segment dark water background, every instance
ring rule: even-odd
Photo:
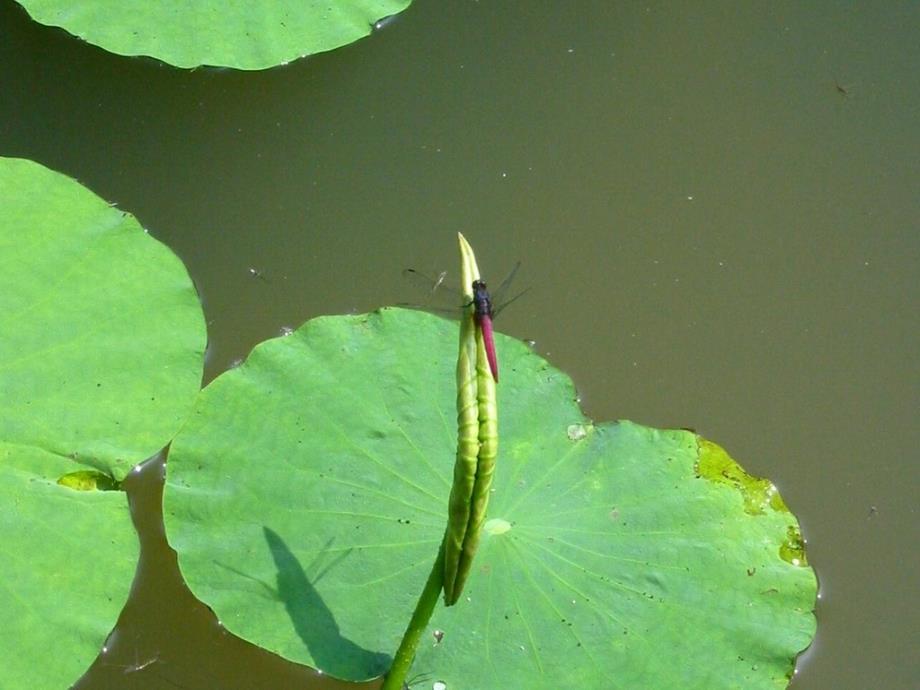
[[[689,426],[721,444],[752,473],[772,478],[801,522],[821,585],[817,641],[800,661],[794,689],[911,689],[920,687],[918,588],[918,411],[920,407],[920,52],[918,3],[708,3],[696,10],[679,3],[419,2],[383,30],[355,45],[266,72],[180,71],[150,60],[120,58],[29,20],[12,0],[0,0],[0,155],[27,157],[70,175],[131,213],[183,258],[202,295],[210,336],[208,381],[262,340],[319,314],[365,311],[412,298],[399,273],[406,266],[453,270],[457,230],[469,237],[487,274],[502,275],[518,258],[525,263],[518,280],[535,288],[498,323],[503,331],[536,341],[538,350],[575,379],[587,413],[599,420],[626,418],[661,427]],[[91,669],[78,688],[234,688],[339,687],[234,638],[186,591],[161,533],[161,463],[130,479],[129,495],[143,543],[142,566],[109,653]]]

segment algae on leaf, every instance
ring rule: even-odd
[[[0,158],[0,394],[0,580],[0,607],[7,623],[0,628],[0,687],[67,687],[82,675],[98,653],[126,600],[137,564],[138,545],[124,493],[117,488],[130,468],[163,448],[183,422],[200,387],[205,339],[203,318],[195,290],[180,260],[168,249],[145,233],[134,218],[116,209],[69,178],[26,160]]]
[[[796,656],[814,636],[816,583],[812,569],[780,555],[797,520],[771,500],[763,510],[751,511],[736,481],[713,481],[699,474],[700,462],[719,448],[687,431],[653,429],[626,421],[594,424],[579,411],[572,381],[520,342],[497,334],[503,369],[498,395],[502,418],[502,459],[497,465],[482,539],[459,606],[436,609],[430,625],[441,634],[420,648],[413,671],[445,682],[451,689],[527,687],[535,690],[660,688],[785,688]],[[416,310],[384,309],[372,314],[314,318],[288,337],[259,344],[243,365],[214,380],[200,396],[196,410],[171,447],[164,500],[167,534],[188,584],[234,634],[288,658],[346,679],[365,680],[386,671],[385,656],[397,646],[442,538],[456,444],[454,373],[458,324]],[[300,589],[280,586],[294,578],[305,584]],[[272,557],[283,542],[286,561]]]

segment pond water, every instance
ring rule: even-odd
[[[919,4],[711,3],[697,11],[676,4],[420,2],[365,41],[270,71],[176,70],[151,60],[120,58],[28,20],[17,4],[1,1],[0,155],[27,157],[72,176],[133,214],[184,259],[202,295],[209,328],[208,381],[263,340],[319,314],[367,310],[412,299],[400,275],[404,267],[450,270],[456,265],[455,233],[462,230],[477,249],[483,269],[500,276],[521,259],[519,282],[534,288],[500,319],[499,329],[529,340],[578,384],[586,412],[598,420],[626,418],[659,427],[690,427],[721,444],[752,473],[771,478],[800,520],[821,585],[817,641],[800,661],[793,689],[917,688],[918,679],[916,577],[920,562],[917,510],[920,295],[920,84]],[[233,638],[184,587],[161,525],[162,460],[153,460],[127,484],[144,551],[133,593],[110,645],[77,688],[345,688]]]

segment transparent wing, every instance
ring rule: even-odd
[[[531,290],[530,286],[526,288],[507,301],[503,301],[504,296],[507,292],[521,265],[519,260],[509,274],[492,294],[493,312],[493,316],[496,316],[509,305]]]

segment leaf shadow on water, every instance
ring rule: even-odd
[[[393,658],[388,654],[368,650],[343,637],[333,614],[320,595],[295,556],[280,536],[268,527],[263,526],[263,532],[277,570],[277,595],[284,605],[297,633],[315,660],[317,668],[325,673],[341,678],[353,675],[356,666],[366,670],[367,678],[378,677],[389,669]],[[336,564],[332,562],[314,579],[315,583]]]

